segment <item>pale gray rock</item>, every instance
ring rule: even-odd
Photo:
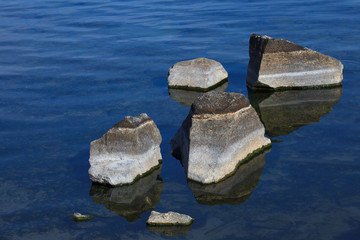
[[[191,90],[177,89],[169,88],[168,91],[171,98],[182,105],[187,106],[191,106],[195,99],[204,94],[204,92],[192,91]],[[228,85],[228,83],[227,81],[220,86],[215,88],[215,89],[209,91],[216,91],[223,92],[227,89]]]
[[[112,185],[121,185],[133,183],[136,179],[158,167],[162,159],[159,146],[162,140],[160,133],[153,120],[144,113],[136,117],[127,116],[112,128],[99,139],[91,142],[90,153],[90,157],[89,161],[91,166],[89,170],[90,179],[95,182]]]
[[[248,87],[253,89],[264,88],[272,89],[293,88],[315,88],[341,85],[343,77],[343,65],[339,60],[293,43],[284,39],[276,39],[261,35],[256,34],[252,34],[249,43],[249,52],[250,58],[247,73],[247,83]]]
[[[111,211],[125,218],[128,222],[133,222],[141,218],[141,214],[152,209],[154,209],[160,200],[164,182],[158,177],[161,171],[161,166],[160,168],[139,179],[131,185],[119,186],[108,186],[101,184],[93,183],[90,189],[90,195],[95,203],[102,204]]]
[[[255,92],[249,91],[248,95],[251,104],[258,113],[265,127],[265,132],[270,138],[289,134],[303,126],[319,122],[321,117],[332,111],[332,106],[337,103],[338,103],[342,94],[342,87],[337,87],[335,88],[318,89],[296,90],[290,90],[270,92]]]
[[[210,59],[204,58],[199,58],[190,60],[179,62],[170,68],[168,72],[168,88],[184,89],[188,89],[202,91],[207,91],[220,85],[227,80],[228,74],[221,64],[221,63]]]
[[[156,211],[152,211],[146,223],[149,225],[157,225],[161,226],[168,225],[191,225],[194,220],[193,218],[187,215],[174,212],[170,211],[166,213],[160,213]]]
[[[187,117],[171,142],[172,151],[174,156],[180,158],[184,167],[188,179],[205,184],[214,183],[218,182],[232,175],[240,163],[264,148],[270,147],[271,143],[264,135],[265,130],[257,114],[244,95],[236,93],[209,92],[201,96],[195,100]]]

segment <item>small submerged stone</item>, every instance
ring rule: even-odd
[[[330,86],[341,85],[343,77],[343,66],[341,62],[334,58],[301,46],[284,39],[275,39],[264,35],[252,34],[249,43],[249,52],[250,58],[247,73],[247,84],[249,88],[256,89],[262,88],[271,89],[296,88],[314,88]]]
[[[184,226],[191,225],[194,220],[193,218],[187,215],[174,212],[170,211],[166,213],[160,213],[156,211],[152,211],[146,223],[149,225],[156,226]]]
[[[217,61],[205,58],[199,58],[190,60],[179,62],[170,68],[168,74],[168,88],[187,89],[201,91],[207,91],[220,85],[227,80],[228,74],[221,64]]]
[[[183,165],[188,179],[205,184],[216,183],[233,174],[239,163],[265,148],[269,147],[271,144],[270,140],[264,137],[264,128],[257,114],[247,100],[244,95],[236,93],[209,92],[204,94],[195,100],[187,117],[178,131],[170,143],[173,151],[173,155],[181,159]]]
[[[84,215],[80,213],[76,212],[72,215],[71,219],[74,221],[80,222],[81,221],[86,221],[90,220],[94,218],[94,216],[88,215]]]
[[[128,116],[114,126],[99,139],[91,142],[90,153],[90,157],[89,161],[91,166],[89,170],[89,175],[91,180],[102,184],[117,185],[121,185],[133,183],[136,179],[144,175],[158,167],[161,162],[160,144],[162,140],[160,133],[154,122],[147,114],[143,113],[135,117]]]

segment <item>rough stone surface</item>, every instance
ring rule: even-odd
[[[148,175],[139,179],[134,183],[130,185],[112,187],[103,185],[101,184],[93,183],[90,189],[90,195],[95,203],[102,204],[111,211],[121,216],[125,217],[128,222],[133,222],[141,218],[141,214],[151,209],[155,208],[158,203],[159,202],[163,187],[163,181],[158,177],[161,171],[161,167]]]
[[[169,88],[168,91],[171,98],[182,105],[187,106],[191,106],[195,99],[204,94],[204,92],[192,91],[191,90],[177,89]],[[214,89],[209,91],[209,92],[212,91],[224,92],[227,88],[228,86],[228,82],[225,82],[220,86]]]
[[[199,90],[208,90],[220,83],[228,78],[228,74],[221,64],[218,62],[210,59],[204,58],[198,58],[196,59],[179,62],[170,68],[168,74],[168,88],[177,88]]]
[[[264,128],[257,114],[247,100],[244,95],[235,93],[210,92],[206,93],[195,100],[187,117],[171,142],[172,151],[174,156],[180,158],[184,167],[188,179],[198,182],[207,184],[218,182],[234,173],[238,164],[259,150],[271,144],[270,140],[264,137]]]
[[[146,223],[149,225],[161,225],[159,226],[168,225],[191,225],[194,220],[193,218],[187,215],[174,212],[171,211],[166,213],[160,213],[156,211],[152,211]]]
[[[343,65],[339,60],[293,43],[284,39],[276,39],[256,34],[252,34],[249,43],[249,52],[250,58],[247,73],[247,86],[254,89],[261,88],[268,88],[272,89],[285,88],[307,88],[340,85],[343,78]]]
[[[224,204],[239,205],[246,201],[250,196],[252,192],[258,184],[260,177],[262,171],[265,165],[265,154],[269,151],[266,151],[256,156],[249,161],[240,165],[236,171],[234,175],[218,183],[204,185],[193,181],[188,181],[188,184],[196,200],[201,204],[209,205]]]
[[[144,113],[136,117],[126,117],[112,128],[99,139],[91,142],[90,153],[90,157],[89,161],[91,166],[89,170],[90,179],[94,182],[98,182],[103,184],[118,185],[129,184],[135,181],[139,177],[150,171],[160,164],[161,155],[159,146],[162,140],[160,133],[154,122]]]
[[[338,87],[336,88],[300,90],[292,90],[272,92],[255,92],[249,91],[249,98],[252,105],[258,113],[265,127],[265,132],[270,138],[289,134],[303,126],[319,122],[322,116],[332,111],[332,106],[339,102],[342,92],[342,87]]]

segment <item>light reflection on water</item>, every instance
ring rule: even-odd
[[[90,141],[98,138],[126,115],[136,115],[145,112],[155,121],[164,139],[161,145],[163,164],[160,176],[163,180],[163,190],[155,209],[159,211],[179,211],[190,215],[196,219],[188,233],[174,238],[189,239],[203,238],[216,239],[356,239],[360,234],[360,192],[356,183],[360,181],[359,102],[359,78],[360,35],[358,30],[360,2],[355,0],[335,1],[235,1],[231,0],[199,2],[189,1],[118,1],[59,1],[18,0],[0,2],[0,177],[0,239],[156,239],[169,237],[149,231],[145,224],[149,211],[140,214],[141,218],[131,223],[110,210],[103,204],[95,204],[89,193],[92,184],[87,175]],[[296,129],[287,121],[285,111],[277,114],[284,117],[277,122],[289,124],[291,130],[275,134],[282,143],[274,143],[270,153],[266,154],[266,165],[262,171],[259,182],[245,202],[239,205],[222,204],[211,206],[199,204],[186,181],[184,171],[179,162],[171,156],[169,143],[188,112],[188,108],[174,101],[169,95],[167,87],[167,71],[175,62],[200,57],[207,57],[221,62],[229,74],[228,92],[246,93],[246,72],[248,60],[248,40],[252,32],[286,39],[339,59],[345,65],[342,95],[317,116],[315,123]],[[69,217],[76,211],[98,217],[90,221],[75,224]],[[271,100],[271,96],[258,104]]]

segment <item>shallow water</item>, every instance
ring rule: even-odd
[[[204,3],[192,1],[98,1],[16,0],[0,2],[0,154],[0,239],[154,239],[171,238],[147,228],[145,222],[150,213],[148,207],[139,203],[144,212],[127,217],[110,207],[119,205],[121,210],[133,211],[132,203],[126,208],[126,199],[110,204],[107,189],[95,191],[87,174],[90,142],[98,138],[126,115],[136,115],[145,112],[155,121],[163,137],[161,147],[163,162],[159,179],[152,179],[159,184],[144,186],[144,195],[150,195],[146,189],[156,188],[153,206],[157,211],[179,211],[197,218],[185,235],[170,237],[182,239],[313,239],[358,239],[360,235],[360,189],[357,184],[360,179],[360,100],[358,79],[360,79],[360,14],[360,0],[328,1],[211,1]],[[249,196],[243,201],[218,201],[205,204],[194,197],[194,189],[187,183],[181,164],[171,155],[169,143],[190,109],[169,97],[167,86],[167,71],[175,62],[200,57],[207,57],[221,62],[230,75],[226,92],[238,92],[247,95],[246,74],[248,59],[248,40],[252,32],[286,39],[339,59],[344,65],[343,89],[337,100],[330,104],[317,102],[309,104],[307,108],[300,107],[292,100],[275,126],[274,143],[270,152],[265,155],[265,166],[259,166],[253,181],[249,185]],[[70,218],[74,212],[95,215],[94,219],[87,222],[73,222]],[[322,114],[313,116],[311,106],[318,106]],[[139,189],[119,189],[119,193],[126,191],[143,193]],[[95,198],[99,192],[106,193],[102,200]],[[311,118],[294,118],[294,112]]]

